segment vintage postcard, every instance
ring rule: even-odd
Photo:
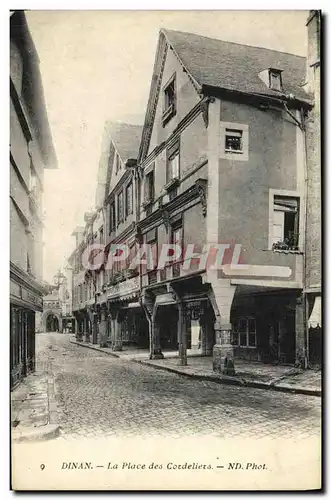
[[[322,487],[321,439],[322,367],[321,258],[320,52],[322,17],[320,10],[256,11],[154,11],[14,10],[9,12],[10,32],[10,322],[11,488],[17,490],[193,491],[318,490]]]

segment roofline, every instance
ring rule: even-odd
[[[261,46],[246,44],[231,41],[217,38],[213,37],[210,37],[196,33],[190,32],[185,32],[178,30],[167,30],[167,29],[163,27],[161,31],[165,30],[166,31],[177,33],[181,33],[187,35],[192,35],[210,40],[227,43],[243,47],[255,48],[257,49],[264,50],[277,53],[279,54],[283,54],[304,59],[306,59],[306,56],[299,55],[284,51],[280,51],[275,49],[270,48]]]
[[[232,90],[221,87],[217,87],[209,85],[204,84],[202,87],[202,93],[207,96],[220,97],[228,96],[228,97],[245,99],[246,100],[252,100],[264,102],[273,102],[284,103],[288,104],[289,102],[295,106],[293,107],[302,107],[311,108],[313,107],[313,103],[307,95],[307,100],[290,95],[280,94],[280,97],[273,96],[265,94],[253,93],[245,92],[236,90]]]

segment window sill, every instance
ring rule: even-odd
[[[239,150],[225,149],[225,151],[224,149],[225,153],[230,154],[243,154],[244,152],[243,150]]]

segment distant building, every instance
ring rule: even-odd
[[[44,292],[42,278],[43,254],[43,244],[42,240],[43,222],[42,196],[44,173],[44,168],[56,168],[56,158],[47,117],[40,73],[38,56],[23,11],[14,11],[10,17],[10,305],[11,365],[11,387],[15,386],[21,379],[34,369],[35,361],[35,313],[42,310],[43,304],[42,297]]]
[[[102,142],[102,148],[99,165],[95,213],[85,213],[86,228],[77,228],[73,233],[76,237],[76,248],[68,262],[74,267],[73,280],[73,312],[77,321],[77,334],[86,340],[110,346],[115,350],[121,350],[123,345],[133,345],[147,347],[149,343],[147,319],[139,301],[139,269],[129,270],[128,267],[138,248],[138,243],[136,238],[138,181],[134,169],[129,166],[134,165],[138,152],[142,127],[123,123],[106,122]],[[92,272],[83,266],[83,255],[89,245],[94,243],[104,245],[105,255],[108,256],[112,244],[127,244],[129,249],[128,260],[116,263],[112,269],[106,269],[104,264]]]

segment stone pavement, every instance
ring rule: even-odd
[[[112,351],[111,348],[103,348],[93,344],[84,342],[77,342],[72,335],[69,341],[75,344],[96,350],[127,361],[139,362],[156,368],[199,379],[204,379],[220,383],[275,390],[287,392],[317,396],[321,396],[321,370],[303,370],[292,367],[280,365],[273,365],[256,362],[247,362],[243,360],[236,360],[235,365],[237,374],[233,377],[226,376],[213,372],[211,357],[204,357],[188,354],[188,362],[187,366],[183,366],[179,365],[178,353],[174,351],[170,352],[164,352],[165,359],[159,360],[150,360],[148,354],[147,350],[131,348],[124,348],[123,351]]]
[[[11,431],[12,440],[16,442],[35,440],[47,440],[58,436],[60,432],[58,421],[57,405],[55,395],[54,377],[43,364],[37,362],[35,372],[27,376],[11,393]]]
[[[320,438],[321,426],[321,399],[300,394],[289,394],[246,387],[218,384],[205,379],[197,380],[164,370],[158,370],[141,362],[129,362],[93,349],[84,348],[70,342],[67,334],[39,334],[37,338],[38,358],[49,362],[55,379],[61,434],[57,441],[82,440],[86,438],[133,437],[138,435],[142,438],[172,437],[177,438],[194,436],[253,438],[257,440],[267,437],[287,439]]]

